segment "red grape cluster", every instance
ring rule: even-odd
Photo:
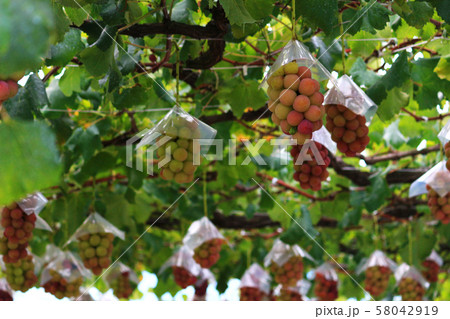
[[[324,275],[320,273],[316,273],[315,282],[315,286],[314,290],[315,294],[321,302],[322,301],[333,301],[337,299],[338,295],[337,285],[338,285],[337,281],[327,279]]]
[[[428,185],[427,184],[428,196],[428,205],[432,213],[436,219],[441,221],[444,224],[448,224],[450,221],[450,192],[445,195],[446,196],[440,197],[439,194]]]
[[[421,284],[413,279],[414,278],[406,277],[408,278],[403,278],[400,282],[398,287],[398,291],[401,296],[403,301],[420,301],[422,300],[425,293],[425,290]]]
[[[381,295],[387,289],[389,282],[389,278],[391,274],[391,270],[387,267],[383,266],[374,266],[366,269],[365,286],[365,290],[369,292],[372,296],[376,297]]]
[[[194,254],[193,259],[203,268],[210,268],[219,260],[220,256],[221,247],[224,243],[224,240],[219,238],[215,238],[210,240],[206,241],[194,249]]]
[[[435,261],[430,259],[426,259],[422,264],[424,268],[422,272],[423,276],[425,277],[427,281],[433,283],[438,281],[438,277],[440,269],[440,267]]]
[[[34,271],[35,267],[32,256],[29,255],[24,258],[14,263],[6,263],[6,277],[9,284],[13,290],[24,292],[33,287],[37,283],[38,279]]]
[[[104,269],[110,266],[113,247],[114,236],[112,233],[102,232],[98,232],[94,233],[81,235],[78,239],[78,245],[80,257],[82,258],[85,267],[92,270],[95,275],[100,275]]]
[[[275,124],[279,125],[284,133],[293,136],[301,146],[307,139],[311,139],[313,132],[319,130],[323,125],[322,119],[325,114],[325,109],[322,104],[324,99],[323,95],[319,92],[320,88],[320,84],[317,80],[313,79],[310,69],[304,66],[299,66],[295,61],[284,65],[273,73],[267,81],[268,85],[267,93],[269,97],[268,105],[269,109],[272,113],[271,119]]]
[[[197,281],[197,277],[190,273],[186,268],[182,267],[172,266],[172,270],[174,275],[175,281],[180,287],[184,289],[185,288],[191,285],[194,285]]]
[[[278,297],[277,298],[278,301],[303,301],[303,299],[300,293],[297,292],[290,289],[284,288],[282,288]]]
[[[165,159],[166,157],[170,159],[166,164],[164,164],[160,172],[160,176],[166,180],[173,180],[178,183],[189,183],[193,181],[195,172],[197,167],[193,162],[194,160],[194,145],[193,140],[201,137],[201,133],[197,122],[193,120],[189,120],[182,117],[179,117],[166,124],[166,125],[163,129],[163,133],[157,140],[157,157],[161,160]],[[170,137],[170,140],[166,142],[167,137]]]
[[[268,297],[264,292],[257,288],[253,287],[241,287],[240,290],[240,301],[260,301],[267,300]]]
[[[128,272],[121,272],[119,276],[113,280],[111,281],[110,286],[113,290],[116,297],[120,299],[128,299],[131,295],[136,287],[136,284],[130,280],[130,273]]]
[[[295,286],[298,281],[302,278],[303,274],[303,258],[300,256],[293,256],[281,266],[274,262],[271,263],[270,269],[274,276],[275,281],[280,284],[284,286]]]
[[[450,142],[448,142],[444,145],[444,149],[445,155],[447,158],[446,167],[450,172]]]
[[[327,179],[329,175],[327,168],[331,161],[328,155],[328,151],[325,146],[317,142],[313,142],[318,152],[314,152],[314,150],[309,143],[302,145],[295,145],[291,150],[291,155],[294,161],[294,168],[295,172],[293,178],[300,183],[301,188],[306,189],[311,189],[316,191],[321,189],[321,183]],[[304,156],[308,156],[312,159],[304,162],[302,158],[299,158],[300,155]],[[306,153],[302,154],[302,147],[309,147]]]
[[[10,79],[9,79],[5,81],[4,80],[0,80],[0,104],[4,101],[15,96],[17,94],[18,90],[18,86],[17,81]]]
[[[5,263],[15,263],[20,259],[25,257],[27,254],[26,248],[30,239],[32,238],[32,232],[35,228],[36,216],[34,213],[28,215],[15,203],[3,208],[1,218],[1,224],[4,228],[3,239],[0,239],[0,251],[3,255],[3,259]]]
[[[73,298],[77,297],[80,293],[80,288],[83,282],[83,278],[78,278],[70,282],[69,282],[56,271],[50,268],[49,273],[52,278],[42,285],[46,292],[53,294],[57,299],[63,299],[64,297]]]
[[[366,124],[366,120],[364,116],[355,113],[343,105],[329,104],[331,105],[326,105],[326,128],[331,134],[332,140],[336,142],[339,150],[347,156],[352,157],[356,155],[356,153],[362,153],[371,140],[368,136],[369,130]]]

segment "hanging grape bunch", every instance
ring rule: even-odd
[[[198,139],[201,138],[201,133],[197,122],[191,118],[178,117],[168,122],[163,128],[162,135],[157,140],[157,156],[159,160],[170,159],[162,168],[159,175],[166,180],[173,180],[178,183],[189,183],[193,181],[195,172],[198,165],[194,165],[194,139]],[[167,137],[171,139],[166,142]]]
[[[374,266],[366,269],[365,278],[365,290],[375,297],[380,296],[384,292],[385,292],[388,286],[389,282],[389,278],[391,274],[391,271],[389,267],[381,266]]]
[[[319,299],[321,301],[333,301],[337,298],[338,294],[337,287],[337,281],[331,280],[326,279],[324,275],[320,274],[316,274],[315,283],[315,291],[314,289],[315,294]]]
[[[130,276],[130,272],[121,272],[115,279],[110,282],[110,286],[113,290],[115,296],[120,299],[127,299],[131,296],[137,285],[133,282],[131,281]]]
[[[78,244],[78,251],[85,267],[91,270],[96,275],[100,275],[102,271],[110,266],[111,262],[111,257],[113,249],[113,241],[116,236],[124,240],[124,233],[118,229],[97,213],[92,213],[88,217],[78,229],[69,241],[77,240]]]
[[[172,269],[175,281],[177,285],[184,289],[185,288],[191,285],[194,285],[197,281],[197,277],[190,273],[186,268],[177,266],[172,266]]]
[[[282,301],[303,301],[303,299],[300,293],[297,292],[288,288],[281,288],[279,296],[278,295],[277,300]]]
[[[193,222],[189,228],[187,233],[182,242],[194,252],[193,259],[203,268],[209,268],[216,264],[220,257],[220,254],[223,244],[225,244],[225,239],[212,222],[205,216],[198,220]]]
[[[14,244],[23,245],[27,245],[32,236],[32,232],[35,227],[36,217],[35,213],[27,214],[19,207],[17,203],[10,204],[12,205],[4,207],[2,211],[1,222],[2,227],[4,227],[4,236],[10,243]]]
[[[444,196],[441,197],[431,186],[427,185],[428,195],[428,205],[431,212],[437,220],[439,220],[444,224],[448,224],[450,221],[450,191]]]
[[[34,271],[35,267],[32,255],[27,255],[26,257],[14,263],[6,263],[6,277],[8,282],[12,289],[18,291],[25,292],[31,288],[37,283],[38,279]]]
[[[274,276],[275,281],[280,284],[284,286],[295,286],[298,281],[302,278],[303,274],[303,258],[300,256],[293,256],[287,261],[282,265],[278,265],[275,261],[271,264],[270,269]]]
[[[368,136],[369,130],[366,124],[366,118],[363,116],[355,113],[343,105],[338,105],[333,104],[329,105],[326,105],[326,128],[331,134],[332,138],[337,144],[337,148],[348,157],[353,157],[358,153],[363,152],[371,140]]]
[[[215,264],[216,264],[220,257],[220,253],[222,246],[225,242],[222,238],[214,238],[203,243],[199,246],[194,249],[194,254],[193,259],[203,268],[211,268]]]
[[[260,301],[267,300],[268,296],[262,291],[259,289],[255,287],[241,287],[240,290],[240,301]]]
[[[63,299],[64,297],[73,298],[77,297],[79,294],[80,288],[83,282],[83,278],[81,277],[77,278],[70,282],[65,278],[57,271],[53,269],[49,269],[49,274],[51,278],[42,285],[46,292],[50,293],[59,299]]]
[[[297,145],[293,146],[290,152],[294,162],[294,168],[295,172],[293,178],[300,183],[301,188],[316,191],[321,189],[321,183],[327,179],[329,175],[327,168],[331,161],[329,157],[328,150],[321,144],[314,141],[315,149],[309,143],[302,145]],[[300,154],[304,157],[308,156],[312,159],[305,162],[303,158],[299,158]],[[306,153],[302,154],[302,147],[309,147]]]
[[[440,269],[440,268],[439,264],[435,261],[431,259],[426,259],[422,264],[423,268],[425,269],[421,272],[427,281],[433,283],[438,281],[438,277]]]
[[[398,291],[401,296],[403,301],[419,301],[423,300],[423,297],[425,293],[425,290],[421,284],[412,278],[410,277],[406,277],[402,279],[401,280],[398,287]]]
[[[304,144],[306,140],[312,138],[312,133],[320,129],[323,124],[322,119],[325,113],[325,107],[322,105],[324,97],[320,91],[320,85],[318,81],[312,78],[311,70],[304,66],[300,66],[294,61],[284,65],[273,73],[268,79],[268,86],[267,93],[269,97],[268,106],[272,114],[271,118],[274,123],[280,126],[283,133],[293,136],[299,145]]]

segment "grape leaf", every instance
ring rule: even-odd
[[[323,29],[326,34],[329,34],[338,23],[337,17],[338,15],[338,0],[330,0],[326,1],[318,0],[296,0],[296,17],[302,16],[313,25]]]
[[[219,0],[219,1],[223,8],[230,23],[231,24],[242,25],[244,24],[256,22],[256,21],[250,14],[247,9],[243,0]]]

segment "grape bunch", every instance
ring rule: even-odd
[[[46,292],[50,293],[59,299],[63,299],[64,297],[73,298],[77,297],[80,293],[80,288],[83,282],[83,278],[81,277],[73,280],[73,281],[69,282],[66,278],[62,277],[60,273],[53,269],[49,269],[49,274],[52,278],[42,285]]]
[[[320,301],[333,301],[337,299],[338,295],[337,285],[338,285],[337,281],[332,280],[328,280],[324,275],[320,273],[316,273],[315,281],[315,285],[314,292]]]
[[[27,248],[27,244],[21,244],[13,243],[9,242],[7,238],[1,236],[0,241],[0,255],[3,255],[3,261],[6,263],[15,263],[24,258],[28,255],[28,253],[26,249]]]
[[[389,278],[391,274],[391,270],[387,267],[383,266],[373,266],[366,269],[365,286],[365,290],[369,292],[372,296],[376,297],[381,295],[387,289],[389,282]]]
[[[1,225],[5,228],[4,233],[4,237],[7,238],[10,243],[19,244],[28,244],[28,242],[32,236],[32,232],[35,228],[36,216],[34,213],[28,215],[15,203],[3,208],[2,212],[1,221]]]
[[[198,123],[193,120],[190,121],[182,117],[178,117],[166,125],[163,129],[163,134],[157,139],[156,146],[158,147],[157,152],[157,158],[162,161],[166,158],[171,159],[165,164],[164,164],[160,172],[160,176],[165,180],[173,180],[178,183],[189,183],[193,181],[195,172],[197,167],[194,163],[194,139],[202,138]],[[166,137],[170,137],[170,140],[166,141]]]
[[[450,192],[445,195],[446,196],[440,197],[439,195],[434,189],[427,184],[428,196],[428,205],[431,212],[437,220],[439,220],[444,224],[448,224],[450,221]]]
[[[194,285],[197,281],[197,277],[190,273],[186,268],[182,267],[172,266],[172,269],[174,276],[175,281],[177,285],[178,285],[183,289],[191,285]]]
[[[326,128],[331,134],[332,138],[337,144],[337,148],[348,157],[354,157],[358,153],[362,153],[371,140],[368,136],[369,130],[366,124],[366,120],[364,116],[355,113],[343,105],[330,104],[325,106],[326,108]]]
[[[312,78],[311,70],[304,66],[298,66],[295,61],[286,64],[274,72],[268,79],[268,88],[267,93],[269,97],[268,105],[269,109],[272,113],[271,118],[274,123],[280,126],[282,131],[286,134],[291,135],[296,139],[298,144],[303,145],[307,139],[312,139],[312,133],[320,129],[323,125],[322,119],[325,114],[325,109],[323,105],[324,96],[319,92],[320,88],[319,82]]]
[[[303,258],[300,256],[293,256],[281,266],[274,262],[271,263],[270,269],[274,276],[275,281],[280,284],[284,286],[295,286],[298,281],[302,278],[303,274]]]
[[[448,142],[444,145],[444,149],[445,155],[447,158],[446,166],[447,170],[449,170],[450,172],[450,142]]]
[[[303,301],[302,295],[297,292],[290,289],[282,288],[278,297],[277,298],[278,301]]]
[[[119,276],[113,280],[110,284],[110,286],[113,290],[116,297],[120,299],[128,299],[131,295],[136,287],[136,284],[130,280],[130,273],[128,272],[121,272]]]
[[[264,292],[257,288],[253,287],[241,287],[240,290],[240,301],[260,301],[267,300],[268,297]]]
[[[429,259],[426,259],[421,265],[425,268],[422,272],[423,276],[425,277],[427,281],[433,283],[438,281],[438,275],[440,270],[440,266],[433,260]]]
[[[37,283],[38,279],[34,272],[35,267],[34,265],[33,258],[30,254],[24,258],[14,263],[6,263],[6,277],[9,284],[13,290],[24,292],[33,287]]]
[[[18,90],[18,86],[17,81],[10,79],[6,80],[0,80],[0,104],[4,101],[13,97],[17,94]]]
[[[7,291],[1,290],[0,288],[0,301],[13,301],[13,298],[11,294]]]
[[[92,270],[95,275],[100,275],[104,269],[110,266],[113,246],[114,235],[110,233],[104,232],[94,232],[96,233],[85,234],[79,237],[78,238],[78,247],[80,256],[82,259],[85,267]]]
[[[224,240],[219,238],[215,238],[204,242],[200,245],[194,249],[194,254],[193,259],[203,268],[210,268],[218,261],[220,257],[220,253],[222,244],[224,244]]]
[[[295,172],[293,178],[300,183],[301,188],[316,191],[321,189],[321,183],[327,179],[329,175],[327,168],[331,161],[328,155],[328,150],[321,144],[317,142],[313,142],[318,151],[318,154],[309,146],[310,144],[299,145],[293,146],[290,153],[294,161],[294,168]],[[309,155],[312,160],[305,161],[301,158],[299,158],[303,147],[309,147],[305,155]]]
[[[403,278],[400,282],[398,287],[398,291],[401,296],[403,301],[420,301],[422,300],[425,293],[425,290],[422,285],[413,279],[414,278],[406,277],[408,278]]]

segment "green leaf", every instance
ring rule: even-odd
[[[80,127],[75,130],[67,141],[65,145],[75,156],[82,155],[85,160],[89,160],[94,154],[96,150],[101,150],[102,146],[97,127],[93,125],[86,130]]]
[[[85,49],[80,53],[80,58],[84,65],[86,69],[91,75],[96,76],[101,76],[107,73],[113,61],[113,55],[114,49],[113,51],[114,46],[110,46],[110,48],[106,51],[102,51],[96,46],[92,46]]]
[[[395,87],[387,92],[387,97],[381,103],[377,111],[377,115],[379,116],[382,121],[387,121],[393,118],[397,114],[398,114],[402,107],[408,106],[409,100],[409,95],[401,88]]]
[[[195,0],[183,0],[175,4],[172,11],[171,20],[178,22],[184,23],[188,23],[192,21],[191,16],[193,11],[194,12],[198,10],[198,6]]]
[[[354,63],[349,71],[350,74],[355,82],[360,85],[365,85],[363,86],[369,87],[376,83],[379,78],[377,74],[370,70],[368,70],[366,65],[364,61],[361,57],[358,57]]]
[[[50,57],[46,61],[46,65],[64,66],[76,55],[85,48],[84,44],[81,40],[81,31],[76,29],[71,28],[65,35],[63,41],[52,46],[50,52]]]
[[[272,12],[274,8],[272,0],[246,0],[245,2],[245,6],[250,14],[254,19],[259,20],[263,19],[269,16]]]
[[[380,172],[373,175],[369,178],[371,185],[367,191],[368,195],[365,199],[364,202],[367,209],[371,213],[383,205],[383,204],[390,194],[390,191],[384,175]]]
[[[29,95],[32,101],[33,106],[36,107],[40,107],[48,104],[49,103],[45,88],[45,86],[41,79],[35,74],[32,74],[28,79],[27,84],[26,82],[25,89],[26,91]]]
[[[448,58],[441,58],[436,66],[433,71],[435,72],[440,79],[450,81],[450,63]]]
[[[78,67],[70,67],[65,69],[64,75],[60,78],[59,85],[61,91],[65,96],[69,97],[74,93],[72,92],[77,92],[81,91],[81,80],[83,73],[83,72],[82,68]]]
[[[250,14],[247,9],[243,0],[219,0],[219,1],[223,8],[230,23],[231,24],[242,25],[244,24],[256,22],[256,21]]]
[[[450,24],[450,3],[449,1],[441,0],[427,0],[427,2],[434,6],[437,10],[437,13],[445,20],[447,24]],[[421,1],[423,0],[419,0]]]
[[[338,17],[338,0],[330,0],[326,1],[318,0],[296,0],[296,17],[302,16],[311,24],[320,28],[328,35],[338,23],[337,17]]]
[[[310,215],[309,211],[306,206],[302,205],[301,210],[302,216],[294,222],[292,222],[291,226],[279,237],[284,242],[291,245],[299,242],[303,238],[305,237],[309,239],[316,237],[319,233],[313,226]]]
[[[349,41],[349,46],[353,54],[357,56],[369,56],[378,46],[378,42],[376,41],[366,41],[362,39],[372,39],[377,37],[375,36],[366,31],[362,30],[358,32],[351,38],[351,39],[356,41]]]
[[[41,64],[43,56],[47,53],[52,35],[54,35],[54,25],[55,21],[53,11],[48,0],[35,0],[9,1],[1,0],[0,21],[0,74],[6,77],[18,72],[22,72],[28,69],[33,69],[37,67]]]
[[[64,9],[64,10],[69,18],[73,23],[73,24],[77,26],[81,26],[83,23],[88,17],[88,13],[84,10],[83,9],[78,7],[74,8],[66,6]]]
[[[0,140],[4,141],[0,146],[0,168],[0,184],[3,185],[0,194],[0,205],[9,204],[14,201],[24,197],[30,193],[59,184],[61,176],[61,165],[53,134],[45,124],[38,122],[28,123],[11,122],[0,124]]]
[[[148,93],[145,87],[138,86],[128,89],[123,89],[122,93],[115,92],[113,96],[113,105],[118,109],[128,108],[135,107],[141,105],[145,105],[148,99]]]
[[[381,4],[377,2],[375,1],[377,0],[373,0],[366,6],[370,6],[370,8],[367,12],[367,17],[368,21],[373,28],[379,30],[381,30],[385,28],[387,23],[389,22],[389,16],[393,13]]]
[[[419,2],[417,1],[413,2],[409,1],[406,5],[410,8],[409,12],[402,12],[398,14],[404,19],[409,25],[419,29],[423,27],[425,23],[426,23],[432,18],[434,11],[430,4],[426,2]]]

